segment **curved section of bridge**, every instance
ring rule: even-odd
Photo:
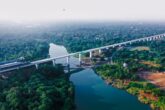
[[[114,44],[100,47],[96,48],[94,48],[86,50],[73,53],[72,53],[65,55],[57,57],[43,59],[41,60],[33,61],[27,64],[21,66],[17,66],[13,68],[11,68],[4,70],[0,70],[0,73],[2,73],[10,71],[17,69],[23,68],[35,65],[36,69],[38,69],[40,63],[41,64],[46,63],[52,61],[53,65],[55,65],[57,59],[67,58],[66,59],[67,65],[69,65],[70,61],[70,57],[76,55],[80,56],[79,57],[79,61],[81,65],[81,58],[82,54],[87,53],[89,53],[89,57],[92,58],[92,52],[95,51],[99,51],[100,54],[102,49],[113,48],[117,46],[120,46],[130,44],[137,42],[146,41],[150,41],[160,39],[165,37],[165,33],[157,35],[156,35],[155,35],[147,37],[135,39],[133,40],[131,40],[124,42]]]

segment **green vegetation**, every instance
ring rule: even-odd
[[[70,24],[66,24],[65,28],[64,26],[63,29],[64,30],[52,31],[48,33],[47,33],[51,41],[55,42],[57,44],[64,45],[70,53],[71,52],[75,52],[88,49],[112,44],[121,42],[126,41],[137,38],[140,38],[153,35],[160,34],[165,32],[165,24],[163,23],[149,23],[123,22],[108,22],[106,23],[90,23]]]
[[[120,64],[110,65],[106,64],[96,68],[96,72],[104,79],[110,83],[114,86],[118,88],[124,89],[131,94],[136,95],[137,95],[139,100],[144,103],[146,104],[150,104],[153,109],[156,110],[158,108],[160,110],[164,110],[165,108],[165,92],[162,90],[161,90],[152,84],[145,81],[140,80],[137,74],[131,72],[131,69],[125,68],[119,65]]]
[[[155,110],[164,110],[165,108],[165,92],[147,81],[143,80],[139,77],[139,73],[143,72],[144,71],[154,72],[159,71],[165,71],[165,65],[164,61],[165,55],[165,50],[164,45],[165,47],[165,42],[163,39],[162,41],[148,42],[137,43],[130,45],[136,48],[136,46],[147,46],[151,49],[149,50],[141,50],[137,49],[132,51],[131,47],[126,47],[119,50],[119,48],[117,51],[114,57],[113,56],[113,61],[116,62],[112,65],[107,64],[101,65],[102,66],[96,68],[96,72],[104,79],[109,83],[118,88],[124,89],[125,90],[131,94],[136,95],[140,101],[146,104],[150,104],[151,108]],[[103,53],[103,55],[107,57],[111,55],[112,55],[112,50],[114,53],[115,49],[113,49]],[[127,67],[123,67],[123,62],[127,63]]]
[[[72,83],[70,82],[64,73],[63,68],[59,65],[55,66],[57,67],[48,66],[44,66],[40,68],[40,69],[36,71],[26,72],[19,71],[15,73],[14,73],[7,79],[6,80],[0,79],[0,110],[73,110],[74,108],[74,91]]]
[[[164,33],[165,31],[165,25],[162,23],[147,23],[125,22],[108,22],[106,23],[76,23],[54,24],[55,23],[40,24],[39,26],[35,26],[35,24],[31,24],[33,26],[30,28],[28,28],[30,24],[27,25],[18,25],[1,23],[0,28],[0,61],[8,60],[17,58],[21,56],[22,56],[26,57],[28,61],[29,60],[40,59],[44,57],[48,57],[48,53],[49,43],[54,43],[58,44],[63,45],[66,47],[69,52],[75,52],[79,51],[96,47],[103,46],[133,39],[138,38],[144,37],[152,35]],[[161,43],[157,43],[158,46]]]
[[[165,25],[162,23],[134,23],[126,22],[124,23],[91,23],[69,24],[69,23],[58,25],[51,23],[45,24],[35,27],[28,28],[29,26],[24,26],[9,24],[8,25],[1,23],[0,28],[0,61],[10,60],[15,59],[21,57],[25,57],[27,61],[30,61],[43,58],[48,57],[49,43],[54,43],[58,44],[63,45],[71,52],[75,52],[96,47],[103,46],[133,39],[138,38],[144,37],[152,35],[164,33],[165,31]],[[100,75],[114,86],[125,89],[130,93],[138,96],[142,102],[151,104],[152,108],[157,108],[164,110],[165,96],[163,92],[151,84],[145,81],[141,81],[136,73],[143,71],[165,71],[165,40],[156,41],[144,42],[135,43],[126,47],[120,47],[112,48],[103,52],[102,58],[109,57],[113,56],[114,65],[103,65],[97,68],[96,70],[98,73]],[[19,72],[14,74],[8,79],[0,79],[0,110],[69,110],[73,110],[73,85],[69,82],[67,78],[64,74],[61,67],[57,66],[59,67],[54,68],[50,67],[44,67],[39,70],[28,73],[27,71]],[[124,68],[122,65],[124,62],[128,64],[128,68]],[[135,47],[143,47],[147,47],[145,49],[139,48],[141,49]]]
[[[24,58],[29,61],[48,57],[48,53],[49,47],[48,43],[34,40],[30,39],[29,40],[25,39],[22,38],[22,39],[5,40],[4,39],[0,40],[0,61],[9,60],[15,59],[24,56],[22,57],[26,57]]]
[[[102,76],[106,78],[107,77],[111,77],[111,79],[129,79],[136,80],[137,78],[138,77],[134,74],[130,74],[129,70],[128,69],[116,64],[114,65],[110,65],[104,64],[106,65],[103,65],[99,67],[96,69],[99,74],[101,71]]]

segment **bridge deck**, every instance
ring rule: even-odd
[[[29,66],[36,65],[38,66],[38,64],[49,62],[54,60],[68,57],[73,56],[79,54],[81,54],[94,51],[107,48],[114,47],[118,46],[125,45],[140,41],[152,40],[156,40],[158,38],[165,37],[165,33],[157,35],[147,37],[141,38],[136,39],[123,42],[110,45],[100,47],[86,50],[73,53],[72,53],[65,55],[57,57],[43,59],[41,60],[33,61],[26,65],[16,67],[4,70],[0,70],[0,74],[1,73],[14,70],[20,68],[24,68]]]

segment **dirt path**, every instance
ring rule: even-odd
[[[149,81],[162,89],[165,90],[165,73],[161,72],[163,73],[158,72],[154,73],[148,72],[143,72],[139,73],[139,75],[140,77]]]

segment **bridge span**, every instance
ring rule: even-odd
[[[70,57],[73,56],[78,55],[80,65],[81,65],[82,59],[82,54],[87,53],[89,53],[89,57],[92,58],[92,52],[95,51],[99,51],[97,52],[101,53],[102,49],[115,48],[113,47],[121,46],[134,43],[137,42],[146,41],[150,41],[160,39],[165,37],[165,33],[157,35],[156,35],[155,35],[147,37],[140,38],[136,39],[123,42],[110,45],[100,47],[96,48],[94,48],[86,50],[73,53],[68,54],[66,55],[55,57],[43,59],[35,61],[33,61],[27,64],[21,66],[17,66],[13,68],[11,68],[4,70],[0,70],[0,73],[2,73],[18,69],[27,67],[31,66],[35,66],[37,70],[38,69],[39,65],[40,64],[46,63],[51,61],[54,66],[55,66],[57,58],[58,59],[66,58],[66,62],[68,66],[70,63]]]

